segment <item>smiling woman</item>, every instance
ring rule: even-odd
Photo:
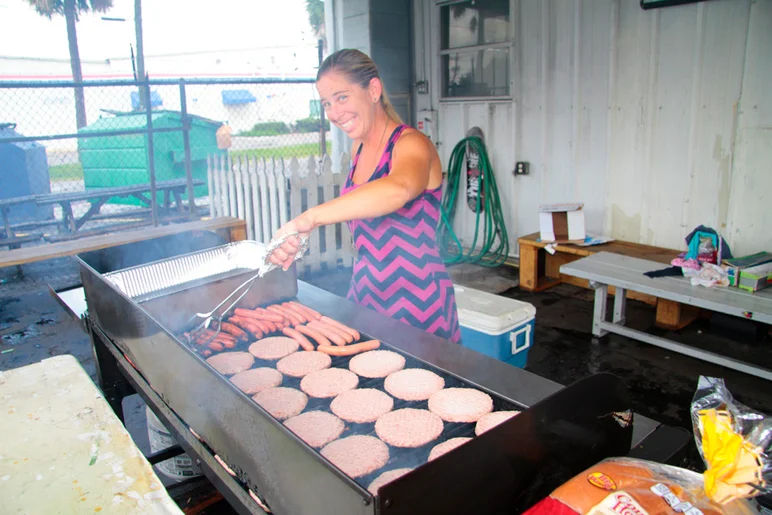
[[[357,252],[347,298],[368,308],[456,343],[460,342],[459,322],[453,286],[435,242],[440,213],[442,192],[441,162],[435,147],[424,134],[404,124],[389,101],[376,65],[366,54],[354,49],[344,49],[332,54],[324,61],[317,74],[317,88],[327,117],[353,140],[352,153],[354,159],[345,185],[339,197],[309,209],[279,229],[276,239],[294,231],[303,236],[324,225],[348,222]],[[284,245],[272,254],[271,261],[287,269],[298,249],[299,238],[289,237]]]

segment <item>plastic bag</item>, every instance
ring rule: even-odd
[[[691,284],[695,286],[699,285],[707,287],[713,287],[717,286],[726,287],[730,285],[729,281],[727,271],[721,267],[715,264],[705,263],[699,270],[695,270],[688,268],[683,269],[684,276],[690,279]]]
[[[749,501],[738,499],[724,505],[718,504],[705,495],[702,475],[689,470],[644,460],[629,458],[609,458],[591,467],[554,490],[548,497],[526,511],[524,515],[601,515],[623,514],[628,515],[725,515],[749,515],[759,513]]]
[[[750,409],[734,400],[721,379],[700,377],[691,407],[691,415],[697,447],[708,469],[702,474],[672,466],[632,458],[611,458],[604,460],[576,476],[552,492],[550,496],[526,511],[526,515],[606,515],[617,514],[640,515],[671,515],[682,513],[687,515],[754,514],[759,513],[750,498],[771,492],[772,467],[769,460],[772,443],[772,420],[763,414]]]
[[[739,498],[751,497],[772,492],[772,466],[769,461],[772,448],[772,419],[737,402],[725,386],[724,380],[716,378],[700,377],[691,408],[691,415],[697,447],[708,469],[703,473],[706,494],[717,503],[724,504]]]

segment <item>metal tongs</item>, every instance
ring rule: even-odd
[[[300,239],[298,251],[292,262],[299,261],[309,248],[309,242],[307,236],[302,236],[296,231],[277,239],[273,239],[268,243],[262,263],[258,268],[256,273],[232,291],[227,297],[211,310],[205,313],[195,313],[186,324],[186,327],[199,318],[204,320],[187,334],[189,343],[196,342],[199,334],[209,328],[211,323],[216,321],[216,329],[203,344],[207,344],[220,334],[223,319],[230,311],[247,293],[256,280],[263,277],[278,266],[268,260],[274,251],[280,247],[292,236],[296,236]],[[224,310],[220,313],[216,314],[220,308],[242,290],[241,294]]]

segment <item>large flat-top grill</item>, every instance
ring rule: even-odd
[[[605,374],[590,377],[566,388],[378,314],[297,280],[296,270],[271,272],[257,282],[239,304],[248,308],[293,299],[358,330],[364,339],[380,339],[383,348],[397,352],[406,357],[406,368],[426,368],[444,377],[447,387],[463,386],[480,389],[493,397],[495,410],[523,410],[520,415],[475,438],[473,424],[445,424],[439,439],[417,449],[391,448],[388,465],[364,477],[350,478],[220,374],[181,337],[192,314],[210,309],[254,271],[248,257],[261,249],[258,242],[241,242],[201,249],[181,256],[166,257],[149,263],[121,261],[122,269],[112,269],[116,249],[106,254],[97,251],[79,256],[89,316],[95,338],[103,341],[135,387],[148,387],[142,396],[176,435],[187,452],[200,458],[204,469],[238,510],[259,513],[261,509],[244,493],[250,488],[268,503],[274,513],[302,514],[407,513],[444,513],[469,509],[477,513],[517,513],[578,472],[606,456],[627,454],[632,444],[654,428],[652,421],[643,421],[634,437],[630,397],[619,379]],[[470,442],[428,463],[429,450],[440,442],[459,436],[474,437]],[[387,470],[406,467],[415,469],[372,494],[366,489],[372,480]],[[376,435],[372,424],[347,424],[341,438],[356,434]],[[330,399],[310,398],[304,411],[330,411]],[[211,457],[216,453],[238,474],[236,479],[229,478]],[[360,378],[359,388],[383,389],[384,380]],[[395,400],[394,408],[427,408],[427,403]],[[348,369],[349,357],[334,357],[331,366]],[[299,389],[300,380],[285,376],[282,385]],[[254,367],[275,367],[275,361],[256,360]],[[127,251],[141,257],[142,245],[135,244]],[[250,342],[229,350],[246,350]]]

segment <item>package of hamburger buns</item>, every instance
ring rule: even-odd
[[[701,377],[690,408],[696,445],[706,465],[703,473],[644,460],[621,457],[606,459],[589,468],[557,488],[547,497],[525,512],[526,515],[669,515],[682,514],[686,515],[753,514],[760,513],[752,498],[771,493],[772,467],[769,460],[772,449],[772,419],[743,405],[733,398],[721,379]]]

